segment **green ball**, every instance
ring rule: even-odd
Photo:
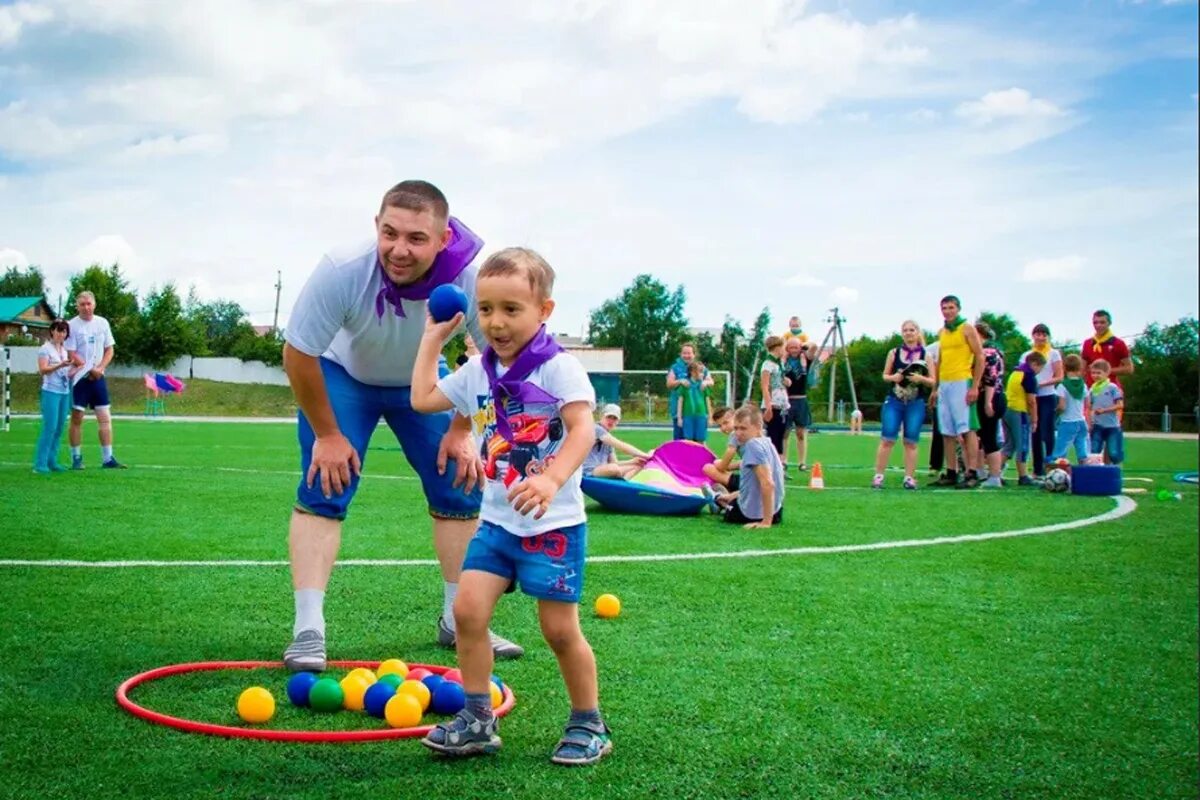
[[[314,683],[309,692],[309,706],[315,710],[322,712],[334,712],[342,709],[344,701],[344,692],[339,682],[331,678],[322,678]]]
[[[1156,496],[1158,500],[1170,500],[1172,497],[1172,493],[1167,489],[1163,488],[1158,490]]]
[[[389,673],[379,677],[377,682],[381,683],[385,683],[389,685],[393,688],[398,688],[403,681],[403,679],[398,675],[394,673]]]

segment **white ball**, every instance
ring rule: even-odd
[[[1062,493],[1070,490],[1071,479],[1069,473],[1061,469],[1053,469],[1048,472],[1043,483],[1043,488],[1047,491],[1055,493]]]

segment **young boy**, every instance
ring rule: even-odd
[[[1038,425],[1036,398],[1037,386],[1037,374],[1045,364],[1045,356],[1035,351],[1027,355],[1024,363],[1017,367],[1009,377],[1006,384],[1006,409],[1003,419],[1005,441],[1002,448],[1003,459],[1015,458],[1019,486],[1034,486],[1035,482],[1028,476],[1028,459],[1032,432]]]
[[[717,461],[704,465],[703,472],[714,484],[713,488],[720,487],[731,492],[737,491],[740,483],[740,474],[734,471],[741,465],[735,463],[742,448],[734,430],[734,413],[732,409],[722,406],[713,411],[712,417],[722,434],[727,436],[727,445],[723,454]]]
[[[1090,366],[1093,383],[1090,391],[1091,413],[1091,452],[1095,454],[1106,452],[1109,462],[1118,465],[1124,461],[1123,442],[1120,413],[1123,409],[1123,393],[1120,387],[1110,380],[1111,366],[1106,359],[1095,359]]]
[[[1063,358],[1065,376],[1062,382],[1056,388],[1058,417],[1055,440],[1056,446],[1050,457],[1052,461],[1064,457],[1070,445],[1074,445],[1077,463],[1084,463],[1089,455],[1089,434],[1086,421],[1089,414],[1089,397],[1083,374],[1084,367],[1082,358],[1076,354],[1069,354]]]
[[[784,471],[770,440],[763,434],[762,417],[758,409],[748,405],[740,408],[734,413],[734,430],[741,447],[742,458],[738,490],[717,497],[718,504],[729,507],[724,516],[725,522],[741,524],[748,529],[770,527],[781,522],[784,491]]]
[[[703,379],[706,371],[705,365],[697,360],[688,364],[688,381],[682,388],[676,411],[677,417],[682,420],[683,438],[704,444],[707,437],[707,422],[712,410],[711,393]]]
[[[601,410],[601,419],[595,426],[596,443],[589,451],[582,465],[582,473],[584,477],[592,476],[628,480],[641,471],[650,455],[612,435],[621,418],[621,407],[615,404],[608,404]],[[631,460],[619,463],[615,454],[616,449],[631,456]]]
[[[760,385],[762,400],[762,420],[766,425],[767,435],[774,446],[782,465],[785,455],[785,441],[789,403],[784,378],[782,361],[785,355],[784,342],[782,338],[777,336],[768,336],[765,342],[766,355],[760,371]]]
[[[594,392],[582,365],[559,346],[543,325],[552,312],[554,271],[536,252],[512,247],[491,255],[478,271],[476,289],[479,322],[489,347],[454,374],[436,380],[436,356],[463,318],[461,314],[442,324],[428,319],[413,373],[412,407],[423,414],[453,408],[472,419],[474,430],[482,438],[486,477],[480,527],[468,546],[454,608],[458,658],[467,704],[451,721],[438,724],[421,742],[441,754],[460,757],[495,752],[502,746],[491,705],[489,683],[494,661],[487,628],[498,599],[515,584],[538,601],[540,628],[557,659],[571,702],[571,716],[550,760],[560,764],[592,764],[611,751],[611,734],[599,711],[597,670],[593,652],[580,627],[578,607],[582,591],[587,532],[579,469],[595,441],[593,422]]]

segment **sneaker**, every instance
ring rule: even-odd
[[[929,484],[930,486],[939,487],[955,487],[957,484],[957,479],[951,477],[945,473],[941,473],[937,479]]]
[[[955,487],[957,489],[974,489],[978,487],[980,483],[976,475],[972,473],[968,473],[964,480]]]
[[[1030,487],[1038,485],[1036,483],[1030,476],[1026,475],[1027,476],[1021,476],[1018,480],[1016,485],[1020,486]]]
[[[569,725],[552,753],[551,761],[556,764],[572,766],[580,766],[593,764],[611,752],[613,748],[610,729],[604,724],[601,731],[588,725]]]
[[[327,665],[326,660],[325,638],[323,634],[313,629],[306,629],[298,633],[285,651],[283,657],[284,663],[288,670],[295,672],[307,671],[318,672],[324,671]]]
[[[84,469],[84,464],[82,456],[72,456],[72,460],[71,469],[74,470],[79,471]]]
[[[498,735],[498,719],[494,716],[485,721],[479,719],[467,709],[463,708],[448,722],[439,723],[421,740],[421,744],[436,752],[449,756],[463,757],[495,753],[502,747],[502,741]]]
[[[803,463],[802,463],[798,465],[798,470],[801,472],[806,472],[808,469],[807,464]]]
[[[50,470],[45,467],[33,467],[32,470],[33,474],[46,475],[50,474]]]
[[[1001,488],[1004,486],[1001,478],[997,476],[992,476],[982,482],[981,486],[984,488]]]
[[[881,474],[877,474],[872,478],[871,488],[877,490],[883,488],[884,476]]]
[[[55,473],[67,471],[67,468],[56,462],[49,465],[50,471]]]
[[[110,458],[102,463],[102,469],[127,469],[127,466],[118,462],[115,458]]]
[[[903,481],[903,489],[908,490],[914,491],[918,489],[918,485],[915,479],[910,476],[906,476]]]
[[[494,657],[500,659],[516,659],[524,656],[524,649],[519,645],[501,637],[489,631],[489,638],[492,648]],[[456,645],[456,639],[455,632],[449,629],[445,622],[444,617],[439,617],[438,623],[437,640],[438,644],[444,647],[453,649]]]

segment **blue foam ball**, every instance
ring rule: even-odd
[[[288,680],[286,690],[288,696],[293,705],[300,707],[309,707],[309,693],[312,686],[318,679],[318,675],[311,672],[298,672]]]
[[[431,698],[430,708],[434,713],[446,715],[455,714],[464,708],[466,701],[464,688],[460,685],[451,681],[444,681],[438,685]]]
[[[396,688],[385,682],[377,682],[369,687],[364,696],[364,709],[370,715],[377,718],[384,718],[386,704],[396,693]]]
[[[493,674],[490,678],[491,682],[503,693],[505,687],[503,683],[499,677]]]
[[[451,320],[458,312],[466,313],[468,306],[468,300],[466,295],[458,286],[451,284],[444,284],[433,289],[428,299],[428,310],[435,322],[445,322]]]
[[[429,690],[432,696],[440,685],[444,680],[440,674],[432,674],[422,678],[421,681]]]

